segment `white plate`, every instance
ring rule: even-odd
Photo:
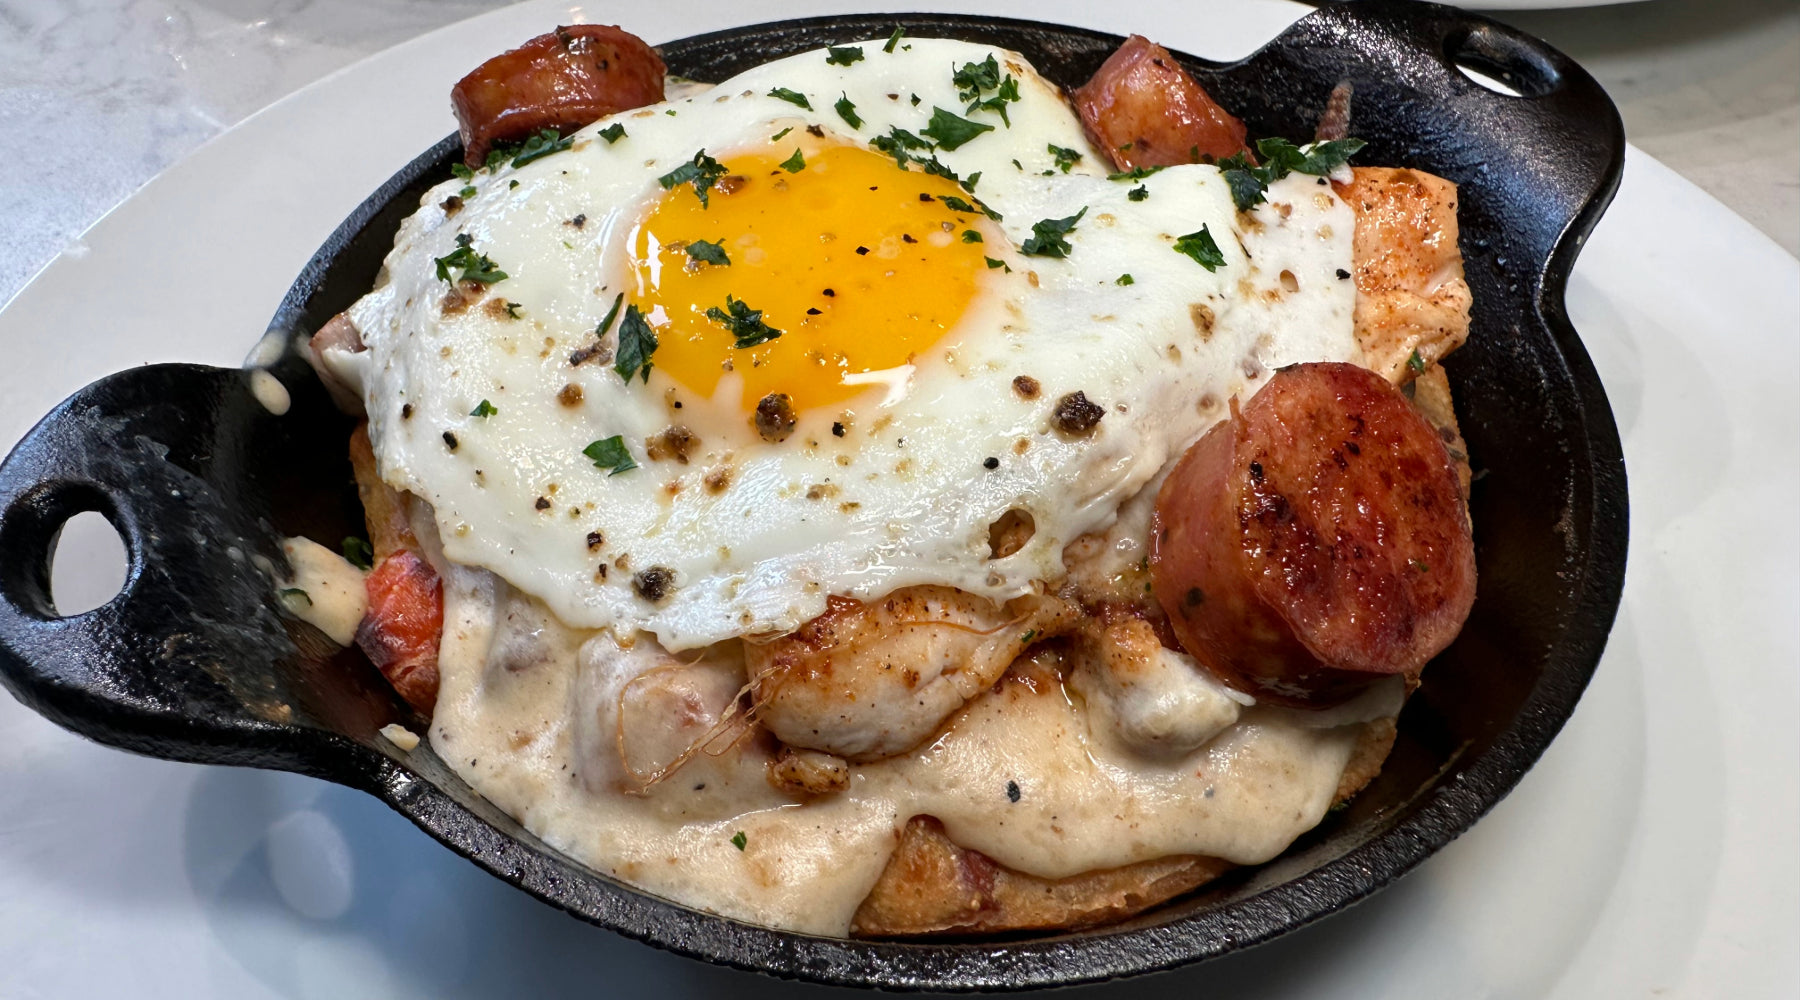
[[[1515,792],[1463,838],[1374,899],[1265,947],[1180,973],[1092,991],[1102,996],[1401,997],[1790,997],[1800,994],[1800,763],[1795,754],[1800,475],[1800,365],[1790,340],[1800,308],[1800,263],[1694,187],[1634,150],[1619,198],[1582,257],[1568,295],[1571,312],[1601,370],[1624,436],[1633,500],[1630,570],[1621,615],[1598,675],[1567,728]],[[363,794],[293,775],[179,765],[129,756],[83,742],[0,697],[0,996],[462,997],[558,993],[689,996],[827,994],[669,956],[580,923],[484,875]],[[655,40],[728,26],[757,17],[740,2],[597,11],[540,3],[498,11],[396,47],[292,95],[218,138],[117,208],[0,313],[0,442],[12,442],[62,397],[102,374],[146,361],[182,360],[235,365],[255,341],[293,275],[343,216],[396,168],[449,131],[448,84],[495,50],[565,21],[622,21]],[[1238,58],[1304,12],[1275,2],[1194,11],[1178,0],[1097,14],[1076,0],[1010,4],[1014,14],[1105,28],[1143,27],[1168,44],[1215,58]],[[780,16],[833,12],[851,4],[785,3]]]

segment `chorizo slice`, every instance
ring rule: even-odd
[[[1160,489],[1152,522],[1152,588],[1185,648],[1227,684],[1267,701],[1300,708],[1341,702],[1384,675],[1416,673],[1455,638],[1476,596],[1473,541],[1456,469],[1437,430],[1388,381],[1354,364],[1320,363],[1283,368],[1256,395],[1187,451]]]
[[[440,578],[425,560],[411,550],[399,549],[380,562],[366,578],[369,609],[355,636],[358,646],[394,688],[413,708],[428,717],[434,711],[439,685],[438,656],[443,623],[442,587]]]
[[[452,87],[451,97],[465,151],[466,166],[481,167],[493,142],[519,140],[547,128],[568,133],[610,114],[663,101],[666,68],[658,53],[640,38],[612,25],[565,25],[483,63]]]
[[[1206,161],[1230,156],[1245,149],[1245,125],[1216,103],[1163,47],[1134,34],[1108,58],[1090,80],[1072,94],[1073,103],[1091,139],[1120,170]]]

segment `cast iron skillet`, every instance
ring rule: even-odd
[[[293,770],[366,790],[493,874],[596,925],[708,961],[823,982],[931,989],[1011,988],[1079,982],[1172,967],[1265,941],[1360,899],[1396,878],[1464,830],[1514,786],[1567,718],[1596,665],[1617,608],[1626,557],[1626,488],[1619,439],[1598,379],[1563,310],[1563,291],[1578,248],[1617,188],[1624,136],[1615,109],[1591,76],[1544,44],[1483,18],[1441,6],[1369,0],[1317,10],[1244,62],[1222,66],[1182,57],[1206,88],[1259,136],[1309,137],[1331,87],[1345,79],[1356,87],[1352,133],[1370,142],[1358,162],[1421,167],[1461,183],[1462,248],[1477,307],[1470,342],[1447,363],[1478,479],[1472,496],[1481,590],[1469,623],[1405,708],[1393,757],[1373,785],[1276,860],[1120,925],[1078,933],[951,943],[861,942],[783,933],[695,912],[602,877],[558,855],[471,791],[427,747],[405,754],[375,735],[389,721],[423,727],[364,660],[280,613],[261,560],[280,563],[279,537],[298,533],[328,542],[364,531],[344,448],[350,426],[292,353],[274,369],[293,394],[293,410],[275,418],[254,401],[245,371],[172,364],[133,369],[89,385],[43,419],[0,466],[0,676],[20,700],[61,725],[113,746],[168,759]],[[796,51],[885,35],[899,22],[911,35],[956,37],[1016,49],[1063,86],[1082,83],[1122,39],[1090,30],[972,16],[883,14],[765,24],[672,42],[662,48],[672,73],[713,81]],[[274,318],[276,328],[306,334],[369,287],[400,221],[461,153],[454,135],[410,163],[357,209],[305,267]],[[110,604],[78,616],[58,617],[49,592],[49,561],[61,524],[80,511],[100,511],[127,541],[129,580]],[[1456,61],[1508,82],[1524,97],[1503,96],[1467,81]]]

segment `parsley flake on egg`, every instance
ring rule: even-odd
[[[444,257],[434,258],[437,276],[440,280],[451,282],[467,280],[487,284],[492,284],[507,278],[507,273],[499,269],[489,257],[474,250],[471,237],[465,233],[456,236],[457,249]],[[454,280],[451,275],[453,270],[458,272]]]
[[[993,126],[968,120],[935,105],[928,126],[920,131],[920,135],[930,138],[940,148],[947,151],[953,151],[982,134],[994,130]]]
[[[1066,257],[1072,248],[1065,238],[1067,234],[1075,230],[1076,225],[1086,212],[1086,206],[1074,215],[1060,219],[1045,219],[1032,225],[1033,236],[1020,245],[1020,252],[1026,255],[1061,259]]]
[[[614,435],[607,438],[594,441],[583,449],[583,454],[591,460],[597,468],[609,469],[609,477],[634,469],[639,467],[626,446],[621,435]]]
[[[745,302],[727,294],[727,310],[722,310],[715,306],[707,308],[705,316],[725,326],[735,338],[735,347],[741,349],[755,346],[780,337],[783,331],[770,326],[763,321],[763,311],[750,308]]]
[[[778,87],[771,90],[768,95],[790,103],[807,110],[813,110],[809,100],[803,93],[786,88]]]
[[[702,206],[709,206],[709,191],[727,172],[726,168],[702,149],[696,152],[690,161],[659,177],[658,182],[664,190],[669,190],[683,183],[691,183]]]
[[[723,241],[714,241],[696,240],[689,243],[685,249],[686,254],[694,261],[702,263],[723,266],[729,266],[731,262],[723,246]]]
[[[1200,230],[1179,237],[1172,248],[1177,252],[1190,257],[1210,272],[1216,271],[1218,267],[1225,266],[1226,261],[1210,232],[1208,226],[1203,225]]]
[[[656,335],[635,304],[626,307],[624,318],[619,326],[618,345],[614,369],[628,384],[634,375],[641,374],[643,382],[647,382],[652,366],[650,359],[659,345]]]

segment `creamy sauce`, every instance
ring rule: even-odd
[[[1176,854],[1205,854],[1247,864],[1271,859],[1323,816],[1358,737],[1353,717],[1325,729],[1291,713],[1252,706],[1199,749],[1170,756],[1136,751],[1068,685],[1012,679],[975,699],[929,744],[913,753],[853,767],[849,791],[805,802],[776,792],[764,778],[770,748],[752,738],[731,745],[731,730],[714,725],[744,679],[726,644],[676,659],[646,636],[622,650],[607,631],[576,635],[555,624],[537,603],[484,571],[446,565],[446,631],[440,654],[442,686],[430,738],[435,749],[469,784],[550,844],[585,864],[687,905],[766,925],[820,934],[846,934],[855,910],[885,866],[907,818],[935,815],[955,841],[1027,874],[1058,877]],[[683,740],[723,734],[644,793],[623,767],[619,711],[633,682],[682,672],[715,672],[721,680],[676,685],[703,701],[688,705],[693,722]],[[666,764],[669,752],[652,747],[644,764]]]
[[[291,405],[290,395],[284,385],[269,371],[257,368],[250,373],[250,387],[255,398],[272,415],[281,416],[287,413]]]
[[[293,577],[279,584],[283,606],[298,618],[313,625],[340,646],[350,646],[368,605],[364,574],[337,553],[305,537],[293,537],[283,540],[283,550]]]

